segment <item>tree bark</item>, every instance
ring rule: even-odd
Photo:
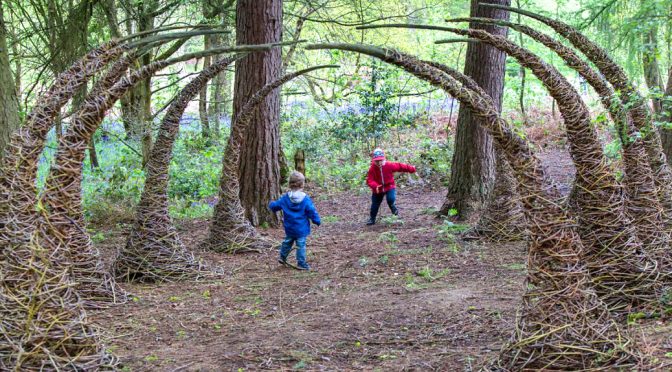
[[[0,160],[4,152],[5,148],[9,143],[11,133],[19,127],[20,123],[17,93],[10,65],[7,48],[6,37],[7,29],[6,31],[3,15],[2,3],[0,0]]]
[[[297,149],[294,156],[294,166],[295,170],[301,173],[305,176],[306,176],[305,163],[305,153],[303,149]]]
[[[147,163],[150,154],[152,142],[152,119],[153,119],[151,107],[151,77],[132,88],[120,101],[122,110],[122,121],[128,138],[132,138],[140,141],[141,145],[143,160],[143,165]],[[150,0],[146,2],[139,2],[134,12],[127,12],[127,18],[126,25],[128,33],[152,30],[154,27],[155,13],[159,6],[158,0]],[[148,54],[140,58],[136,64],[136,70],[152,63],[152,55]],[[136,26],[134,31],[132,26],[134,19]]]
[[[201,124],[202,138],[210,138],[211,132],[207,108],[208,88],[206,83],[202,88],[199,93],[199,113]],[[211,42],[210,35],[204,35],[204,50],[211,48]],[[211,59],[210,55],[203,58],[203,70],[207,69],[211,64]]]
[[[228,69],[218,74],[211,82],[210,99],[211,102],[208,108],[208,115],[210,120],[212,135],[213,133],[217,138],[220,134],[220,122],[223,116],[231,113],[231,79]],[[218,47],[226,45],[230,45],[232,41],[231,34],[226,33],[222,34],[211,35],[212,47]],[[226,30],[230,29],[234,19],[229,17],[229,13],[226,7],[221,12],[221,28]],[[216,55],[212,57],[213,64],[223,57]]]
[[[269,202],[280,194],[280,168],[279,121],[280,99],[279,91],[275,91],[267,96],[255,111],[251,125],[244,136],[239,167],[240,197],[247,217],[253,225],[268,224],[273,226],[277,225],[278,219],[268,208]],[[237,4],[236,29],[237,44],[256,44],[278,42],[282,40],[282,0],[239,0]],[[282,69],[281,49],[275,48],[270,51],[252,54],[236,63],[234,99],[234,117],[252,95],[266,84],[278,78]]]
[[[451,179],[447,196],[439,214],[447,215],[451,209],[456,209],[458,220],[466,220],[482,209],[490,194],[495,178],[495,153],[490,135],[483,129],[482,120],[472,114],[471,110],[465,105],[461,105],[459,110],[454,152],[451,170]],[[468,43],[464,73],[474,79],[493,99],[497,107],[501,112],[501,102],[504,80],[505,54],[483,43]],[[470,16],[503,19],[508,19],[508,12],[478,6],[478,2],[505,5],[510,5],[510,0],[472,0]],[[484,29],[496,35],[506,35],[508,29],[489,25],[469,24],[472,29]]]
[[[662,104],[662,109],[661,120],[669,126],[672,126],[672,65],[668,71],[668,77],[667,86]],[[666,126],[662,126],[660,131],[663,150],[666,156],[668,164],[672,165],[672,128]]]
[[[642,64],[645,80],[650,92],[662,92],[664,88],[659,67],[657,55],[658,46],[657,39],[657,27],[655,27],[644,35],[644,42],[642,54]],[[657,97],[653,97],[652,102],[655,115],[660,115],[662,110],[662,99]]]

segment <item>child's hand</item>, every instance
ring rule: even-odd
[[[382,185],[377,185],[379,186],[376,186],[375,192],[377,193],[381,193],[382,191]]]

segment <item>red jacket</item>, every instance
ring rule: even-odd
[[[372,161],[367,177],[367,184],[372,190],[374,194],[379,193],[383,193],[396,188],[394,176],[394,172],[402,172],[413,173],[417,170],[414,166],[406,164],[386,161],[380,168]],[[383,187],[378,188],[379,186]]]

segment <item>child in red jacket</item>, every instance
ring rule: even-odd
[[[366,225],[371,225],[375,224],[378,211],[384,197],[393,215],[398,215],[398,209],[395,205],[396,197],[396,187],[394,177],[394,172],[402,172],[413,173],[417,170],[414,166],[406,164],[386,161],[383,150],[376,148],[372,154],[372,162],[367,177],[367,184],[372,190],[372,202],[370,210],[370,218]]]

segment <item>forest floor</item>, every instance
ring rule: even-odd
[[[444,222],[433,215],[445,196],[444,189],[400,188],[397,197],[402,219],[393,218],[384,204],[378,225],[365,226],[370,196],[344,192],[331,194],[309,190],[324,223],[308,238],[308,261],[315,271],[301,272],[277,264],[277,250],[256,254],[227,255],[195,250],[204,261],[223,268],[225,274],[217,278],[200,281],[142,285],[122,285],[134,296],[127,304],[92,312],[94,322],[101,327],[107,347],[120,358],[125,370],[206,371],[287,370],[433,370],[454,371],[475,370],[495,356],[500,347],[512,334],[516,310],[520,302],[526,265],[525,243],[501,244],[462,241],[455,236],[463,227]],[[643,341],[649,352],[662,359],[672,348],[671,327],[660,320],[648,326]],[[191,221],[178,226],[185,245],[195,247],[206,237],[208,221]],[[124,244],[127,230],[115,229],[104,232],[108,238],[98,246],[109,257]],[[571,165],[552,152],[548,157],[559,176],[571,177]],[[261,232],[279,242],[283,236],[282,229],[266,229]]]

